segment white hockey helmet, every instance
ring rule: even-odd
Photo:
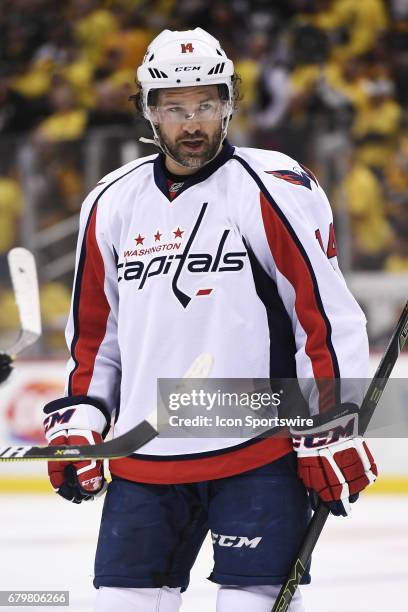
[[[230,100],[232,103],[232,77],[234,73],[233,62],[227,58],[217,39],[201,28],[195,28],[194,30],[184,31],[176,31],[164,30],[149,45],[142,64],[137,71],[137,78],[142,88],[143,96],[143,106],[147,107],[149,93],[152,89],[184,87],[202,85],[225,84],[228,90]]]
[[[149,108],[151,101],[149,94],[154,90],[166,88],[171,88],[210,85],[225,85],[225,115],[222,126],[222,140],[225,138],[229,119],[233,111],[233,83],[234,65],[222,49],[218,40],[201,28],[185,31],[176,31],[164,30],[151,42],[144,57],[142,65],[137,69],[137,79],[141,88],[141,103],[144,116],[150,123],[155,137],[155,143],[162,147]]]

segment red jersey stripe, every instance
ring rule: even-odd
[[[77,364],[71,379],[71,395],[86,395],[92,378],[97,353],[105,335],[107,322],[110,310],[104,291],[105,270],[103,260],[97,243],[95,229],[98,204],[92,210],[86,234],[84,238],[86,246],[86,253],[80,286],[80,296],[77,323],[79,328],[78,337],[74,350],[73,357]]]
[[[198,482],[229,477],[267,464],[287,454],[293,450],[291,441],[287,438],[267,438],[243,448],[226,452],[224,448],[219,454],[213,454],[209,457],[175,460],[167,459],[159,460],[155,456],[155,460],[141,459],[134,457],[110,460],[109,468],[113,475],[132,481],[156,484],[176,484]]]
[[[325,321],[321,313],[317,302],[313,280],[308,266],[286,226],[264,195],[260,192],[261,213],[268,243],[278,269],[288,280],[294,288],[296,294],[295,301],[295,309],[298,319],[307,335],[305,350],[311,360],[314,377],[319,387],[320,394],[319,401],[321,412],[335,406],[335,390],[332,384],[327,384],[327,379],[335,378],[335,371],[331,353],[327,344],[327,338],[328,332]]]

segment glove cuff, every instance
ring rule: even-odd
[[[293,440],[293,447],[296,452],[308,451],[322,448],[335,443],[357,437],[358,435],[358,408],[353,404],[344,404],[335,411],[315,417],[315,425],[310,428],[291,428],[290,430]]]
[[[47,415],[44,421],[44,427],[45,435],[48,441],[57,433],[63,430],[74,429],[90,430],[101,434],[104,439],[110,428],[110,416],[102,402],[86,396],[73,396],[66,398],[59,399],[46,404],[43,411]]]

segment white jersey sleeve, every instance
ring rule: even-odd
[[[81,400],[77,403],[86,403],[86,397],[101,401],[110,414],[118,405],[120,374],[120,359],[117,341],[117,290],[109,278],[115,278],[115,265],[114,254],[101,227],[101,220],[99,194],[94,192],[85,200],[80,217],[80,227],[76,258],[76,267],[71,308],[66,331],[66,339],[70,352],[65,394],[75,402],[77,397]]]
[[[70,313],[66,329],[66,340],[70,353],[70,358],[67,365],[67,375],[65,393],[72,405],[92,403],[110,414],[119,409],[121,370],[121,362],[117,331],[118,311],[117,256],[111,236],[109,220],[109,201],[104,198],[104,193],[117,181],[137,168],[137,163],[132,162],[103,178],[87,197],[82,205],[77,247],[74,283]]]
[[[253,189],[258,191],[257,204],[253,206],[254,198],[246,195],[241,222],[247,249],[251,252],[275,285],[291,322],[296,346],[296,374],[298,378],[322,381],[335,378],[344,380],[341,397],[336,400],[342,403],[349,401],[358,402],[361,397],[355,397],[355,386],[346,379],[363,379],[367,376],[368,360],[368,342],[364,314],[348,289],[339,269],[331,209],[326,196],[312,173],[307,169],[286,156],[276,153],[268,159],[264,152],[257,158],[256,151],[251,150],[251,157],[246,157],[244,148],[239,161],[252,178]],[[333,398],[321,395],[317,398],[308,397],[312,413],[333,407]]]

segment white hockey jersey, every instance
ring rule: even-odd
[[[214,356],[213,378],[363,377],[367,376],[368,348],[364,315],[347,288],[338,266],[330,205],[312,173],[282,153],[246,148],[235,148],[226,142],[217,158],[184,181],[174,200],[169,195],[162,154],[138,159],[107,175],[88,196],[82,206],[72,307],[67,328],[67,341],[71,352],[66,393],[73,403],[84,403],[84,396],[100,401],[109,412],[116,411],[115,436],[124,433],[148,415],[156,405],[157,377],[180,378],[197,356],[206,351]],[[159,483],[189,482],[223,477],[263,465],[292,450],[288,439],[251,440],[204,438],[163,438],[159,436],[130,458],[110,461],[111,472],[128,479]]]

